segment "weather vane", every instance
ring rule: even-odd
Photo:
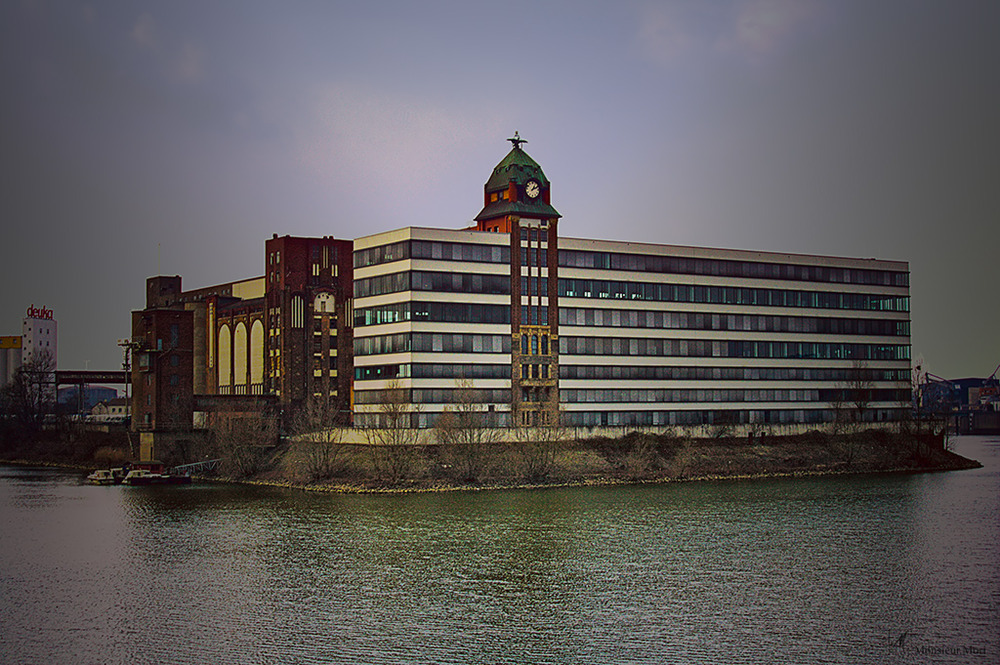
[[[527,143],[527,140],[521,139],[517,130],[516,132],[515,130],[514,137],[506,139],[512,143],[515,149],[520,149],[520,143]]]

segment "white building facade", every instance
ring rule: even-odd
[[[893,420],[909,408],[910,362],[908,265],[896,262],[572,239],[561,239],[559,252],[560,394],[564,424],[593,427],[735,424],[799,424],[829,421],[852,404],[862,420]]]
[[[847,388],[861,375],[865,393],[862,420],[894,420],[908,408],[910,365],[908,266],[905,262],[881,261],[563,238],[558,240],[558,326],[545,351],[558,360],[547,365],[557,383],[561,423],[577,427],[660,427],[670,425],[820,423],[836,417],[835,409],[854,399]],[[527,378],[529,364],[514,362],[518,338],[512,334],[510,239],[505,233],[408,228],[359,239],[355,242],[355,414],[357,425],[367,425],[366,414],[377,411],[389,385],[408,391],[415,427],[431,427],[437,415],[456,401],[456,390],[470,383],[486,408],[509,414],[519,378]]]
[[[22,323],[22,364],[45,358],[50,359],[53,371],[57,366],[57,324],[52,310],[44,307],[38,308],[33,305],[26,310],[26,315]]]
[[[413,406],[412,423],[414,427],[430,427],[445,407],[454,403],[457,390],[470,381],[485,407],[501,414],[509,412],[511,400],[511,354],[509,237],[503,234],[418,228],[406,228],[355,240],[354,311],[354,411],[355,425],[371,426],[389,387],[405,390]]]
[[[354,244],[354,413],[357,426],[373,426],[391,388],[411,405],[411,425],[425,429],[471,388],[483,409],[497,412],[497,424],[555,425],[590,428],[633,428],[690,425],[812,424],[845,417],[865,421],[897,420],[910,405],[909,265],[904,262],[563,238],[558,234],[559,214],[551,205],[551,185],[539,165],[520,148],[524,140],[515,134],[512,151],[496,166],[484,189],[484,206],[471,229],[459,230],[407,228],[357,239]]]

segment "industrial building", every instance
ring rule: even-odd
[[[345,424],[377,426],[388,389],[405,395],[414,428],[432,427],[438,415],[470,388],[499,424],[629,428],[726,423],[818,423],[837,417],[837,406],[864,393],[864,420],[894,420],[910,406],[909,272],[906,262],[677,246],[562,237],[550,181],[514,135],[511,148],[484,185],[483,206],[471,227],[459,229],[404,228],[355,239],[273,237],[265,243],[263,277],[185,292],[179,276],[149,279],[146,308],[133,313],[135,427],[149,431],[192,427],[192,412],[269,403],[287,414],[317,397],[337,400]]]
[[[0,388],[13,380],[19,368],[29,363],[42,363],[54,371],[58,361],[58,327],[52,310],[46,307],[36,307],[32,304],[26,309],[22,324],[22,335],[0,337]]]

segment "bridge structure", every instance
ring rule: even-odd
[[[130,380],[129,373],[123,370],[57,370],[55,373],[55,382],[57,386],[66,385],[87,385],[101,383],[107,383],[120,385],[129,384]]]
[[[100,384],[125,385],[127,395],[127,388],[131,382],[130,372],[123,370],[56,370],[54,379],[55,390],[64,385],[77,385],[77,411],[82,410],[85,389],[87,385]]]

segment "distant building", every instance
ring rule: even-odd
[[[57,366],[57,325],[52,310],[45,307],[38,308],[31,304],[26,310],[26,314],[22,321],[22,335],[0,337],[0,386],[8,384],[14,377],[21,366],[34,360],[48,359],[54,371]]]
[[[57,402],[60,406],[60,412],[79,413],[89,413],[97,404],[117,398],[118,392],[115,388],[95,385],[85,385],[81,393],[81,387],[76,385],[58,388]]]
[[[38,309],[33,305],[27,309],[22,325],[22,365],[36,359],[48,358],[51,362],[52,369],[56,369],[58,360],[57,347],[57,323],[53,316],[53,311],[44,307]]]
[[[95,420],[102,421],[124,421],[130,412],[130,404],[131,400],[123,397],[117,397],[97,402],[90,410],[90,414]]]
[[[19,335],[15,336],[0,336],[0,388],[11,382],[22,362],[22,337]]]

